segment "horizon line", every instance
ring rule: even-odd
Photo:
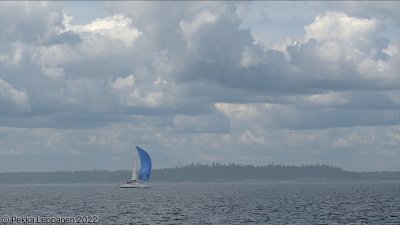
[[[263,165],[248,164],[236,163],[223,163],[214,162],[210,163],[192,163],[184,165],[177,165],[173,167],[155,168],[151,170],[171,169],[182,168],[192,166],[208,166],[212,167],[213,163],[219,166],[227,166],[232,165],[241,166],[246,167],[244,166],[262,167],[273,166],[296,167],[300,168],[304,166],[327,166],[333,168],[338,168],[346,172],[371,173],[369,172],[400,172],[400,168],[397,170],[387,170],[371,171],[351,170],[345,169],[340,166],[336,166],[328,164],[321,163],[311,164],[306,164],[302,163],[301,165],[295,164],[279,164],[271,163]],[[5,173],[44,173],[67,172],[86,172],[101,171],[108,172],[127,171],[131,171],[131,169],[116,169],[112,170],[102,169],[84,169],[82,170],[63,170],[41,171],[0,171],[0,174]]]

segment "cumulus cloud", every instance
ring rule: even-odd
[[[46,148],[51,152],[51,146],[62,146],[59,151],[85,155],[85,148],[95,151],[91,146],[96,145],[104,154],[101,162],[112,153],[107,153],[114,145],[120,155],[135,141],[159,149],[167,149],[171,156],[160,150],[157,154],[165,158],[166,165],[174,165],[175,156],[179,155],[179,162],[185,163],[191,154],[202,160],[214,159],[229,162],[252,160],[261,164],[267,160],[282,160],[283,156],[294,155],[286,162],[296,162],[295,156],[300,157],[303,150],[312,163],[324,158],[308,149],[314,148],[329,156],[327,149],[337,153],[356,145],[359,150],[371,144],[362,141],[383,130],[387,133],[382,138],[397,143],[395,132],[399,125],[398,115],[399,97],[399,44],[383,32],[386,19],[379,16],[368,16],[348,10],[328,10],[311,15],[315,18],[304,26],[303,36],[295,42],[292,36],[271,48],[256,40],[251,30],[241,27],[242,18],[235,2],[178,2],[174,4],[146,2],[123,2],[108,4],[108,16],[84,23],[75,20],[62,9],[62,4],[48,2],[39,4],[2,2],[0,9],[1,36],[0,51],[0,122],[4,127],[3,134],[23,132],[29,140],[28,130],[42,131],[39,139],[45,144],[45,136],[56,130],[60,133]],[[16,155],[25,151],[27,146],[11,146],[2,141],[0,147],[5,155]],[[393,153],[393,145],[388,145],[375,138],[374,143],[389,155]],[[388,128],[371,129],[368,134],[363,134],[362,127],[382,127]],[[378,154],[371,148],[367,149],[371,157]],[[204,143],[210,143],[210,150],[204,150]],[[66,146],[71,142],[78,143],[70,148]],[[360,152],[349,155],[353,160]],[[238,149],[247,149],[241,154]],[[353,137],[350,130],[355,129]],[[192,154],[184,150],[191,149]]]
[[[389,56],[386,49],[390,48],[388,39],[377,35],[377,23],[375,19],[371,19],[351,17],[343,13],[333,12],[327,12],[316,17],[313,23],[304,27],[306,31],[304,42],[293,46],[288,46],[288,50],[292,63],[299,67],[310,76],[316,78],[312,83],[321,87],[325,86],[334,89],[389,89],[398,88],[399,84],[395,81],[399,74],[392,70],[398,66],[397,55],[393,54]],[[311,66],[317,62],[319,66]],[[368,68],[371,65],[374,69]]]
[[[357,66],[357,70],[364,79],[369,81],[376,82],[379,86],[399,87],[399,73],[398,69],[400,66],[400,59],[398,51],[398,47],[389,46],[383,50],[383,53],[388,55],[387,60],[382,59],[366,58],[361,61]]]
[[[400,13],[398,9],[400,5],[399,3],[389,2],[366,2],[363,4],[359,4],[355,1],[347,1],[339,3],[338,9],[352,14],[361,17],[367,17],[365,18],[373,17],[377,18],[383,21],[388,21],[398,26],[400,19]]]
[[[112,82],[112,87],[113,89],[122,91],[123,90],[128,90],[134,87],[135,83],[135,78],[133,74],[131,74],[124,78],[117,78],[113,84]]]
[[[73,25],[73,18],[69,16],[64,14],[64,22],[63,20],[64,29],[60,30],[61,33],[68,32],[72,32],[77,34],[83,38],[91,41],[95,41],[96,39],[103,38],[108,41],[115,40],[121,41],[125,47],[130,48],[135,41],[137,39],[143,34],[132,25],[132,19],[125,17],[122,15],[115,15],[111,17],[101,18],[97,19],[91,23],[83,25]]]
[[[389,90],[397,88],[398,46],[377,35],[380,29],[377,19],[350,16],[342,12],[328,12],[317,15],[312,23],[305,26],[304,38],[295,44],[287,43],[286,50],[282,48],[273,50],[256,43],[249,30],[240,28],[240,17],[234,4],[228,3],[192,4],[181,3],[171,8],[172,14],[167,19],[153,18],[141,10],[155,11],[159,12],[163,6],[159,6],[149,3],[123,4],[124,8],[111,8],[119,13],[103,18],[99,18],[87,24],[75,24],[71,18],[60,10],[55,13],[51,4],[43,5],[36,10],[43,10],[46,15],[59,15],[41,30],[43,35],[57,31],[60,39],[64,34],[70,37],[79,37],[72,42],[43,42],[37,47],[27,42],[17,45],[8,53],[2,53],[2,62],[12,71],[11,64],[22,63],[32,64],[38,73],[49,79],[47,90],[35,90],[35,86],[26,85],[27,94],[35,92],[38,97],[31,100],[33,104],[55,101],[62,111],[67,107],[83,107],[85,111],[93,112],[97,109],[132,113],[132,107],[156,108],[176,113],[191,114],[190,109],[195,101],[199,108],[214,108],[214,104],[220,102],[245,102],[249,100],[271,103],[292,104],[296,101],[298,106],[311,107],[343,107],[353,103],[351,93],[342,94],[343,90]],[[3,77],[24,86],[23,81],[3,73]],[[102,96],[102,101],[88,98],[90,96]],[[34,55],[29,61],[20,61],[28,55]],[[172,31],[159,35],[166,26]],[[186,8],[190,13],[173,10]],[[42,79],[39,75],[33,83],[37,84]],[[109,40],[113,44],[113,48],[106,47]],[[215,90],[205,91],[211,85]],[[50,99],[49,92],[56,93]],[[17,9],[15,5],[5,5]],[[118,43],[125,48],[117,48]],[[119,74],[131,74],[124,77]],[[26,4],[22,7],[32,7]],[[230,94],[222,96],[224,92]]]
[[[0,80],[0,102],[1,106],[0,111],[2,113],[9,113],[11,114],[25,112],[30,110],[30,106],[28,97],[26,93],[26,92],[19,90],[15,89],[13,86],[1,79]]]
[[[120,99],[122,104],[126,106],[152,107],[159,107],[166,104],[171,104],[174,99],[172,96],[168,96],[169,94],[168,92],[164,91],[165,87],[162,87],[168,84],[159,77],[151,83],[141,84],[135,84],[135,76],[132,74],[125,77],[120,77],[115,80],[111,85],[113,91]]]
[[[341,94],[337,93],[325,93],[323,94],[319,94],[309,95],[304,97],[304,102],[307,104],[314,106],[339,106],[348,103],[347,99],[342,96]]]
[[[376,19],[372,19],[352,17],[342,12],[329,12],[319,15],[315,18],[314,22],[304,27],[306,32],[305,37],[307,39],[315,38],[322,41],[333,39],[338,40],[343,40],[348,42],[356,47],[358,42],[367,42],[371,37],[377,29],[377,23]]]
[[[43,74],[48,77],[56,79],[64,76],[65,74],[65,72],[63,68],[52,66],[43,66],[42,69]]]
[[[23,57],[23,47],[19,44],[16,43],[14,49],[14,51],[9,53],[0,53],[0,62],[4,63],[5,65],[12,66],[17,66],[21,61]]]
[[[58,3],[42,2],[35,4],[27,2],[0,2],[0,20],[2,31],[0,35],[2,41],[0,45],[2,50],[5,51],[9,50],[9,44],[17,41],[29,43],[42,44],[48,42],[53,38],[57,38],[57,28],[61,25],[62,17],[62,4]]]
[[[334,127],[363,126],[395,125],[398,124],[398,111],[395,109],[389,109],[385,110],[379,109],[363,109],[334,108],[333,106],[314,108],[301,108],[294,105],[254,104],[239,105],[235,104],[228,104],[218,104],[218,108],[231,119],[232,123],[237,123],[239,128],[243,129],[250,124],[255,124],[260,125],[263,127],[283,129],[317,129]],[[249,109],[254,115],[253,117],[243,117]]]

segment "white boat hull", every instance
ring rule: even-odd
[[[135,182],[131,182],[133,183],[125,183],[120,185],[120,188],[148,188],[149,186],[147,184]]]

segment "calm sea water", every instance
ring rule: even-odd
[[[255,184],[233,183],[201,184],[151,184],[150,189],[120,189],[117,185],[74,184],[52,185],[1,185],[0,208],[0,216],[7,215],[37,217],[63,217],[94,216],[98,217],[97,224],[400,224],[400,182],[344,182],[304,183],[288,182],[286,183],[259,183]]]

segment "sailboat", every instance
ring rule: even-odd
[[[151,165],[152,167],[151,159],[148,153],[143,149],[137,146],[135,146],[139,156],[141,164],[140,170],[138,173],[137,168],[137,166],[135,153],[134,151],[133,158],[133,167],[132,176],[131,180],[126,182],[126,183],[120,185],[121,188],[148,188],[148,184],[142,182],[144,182],[149,180],[151,172]]]

